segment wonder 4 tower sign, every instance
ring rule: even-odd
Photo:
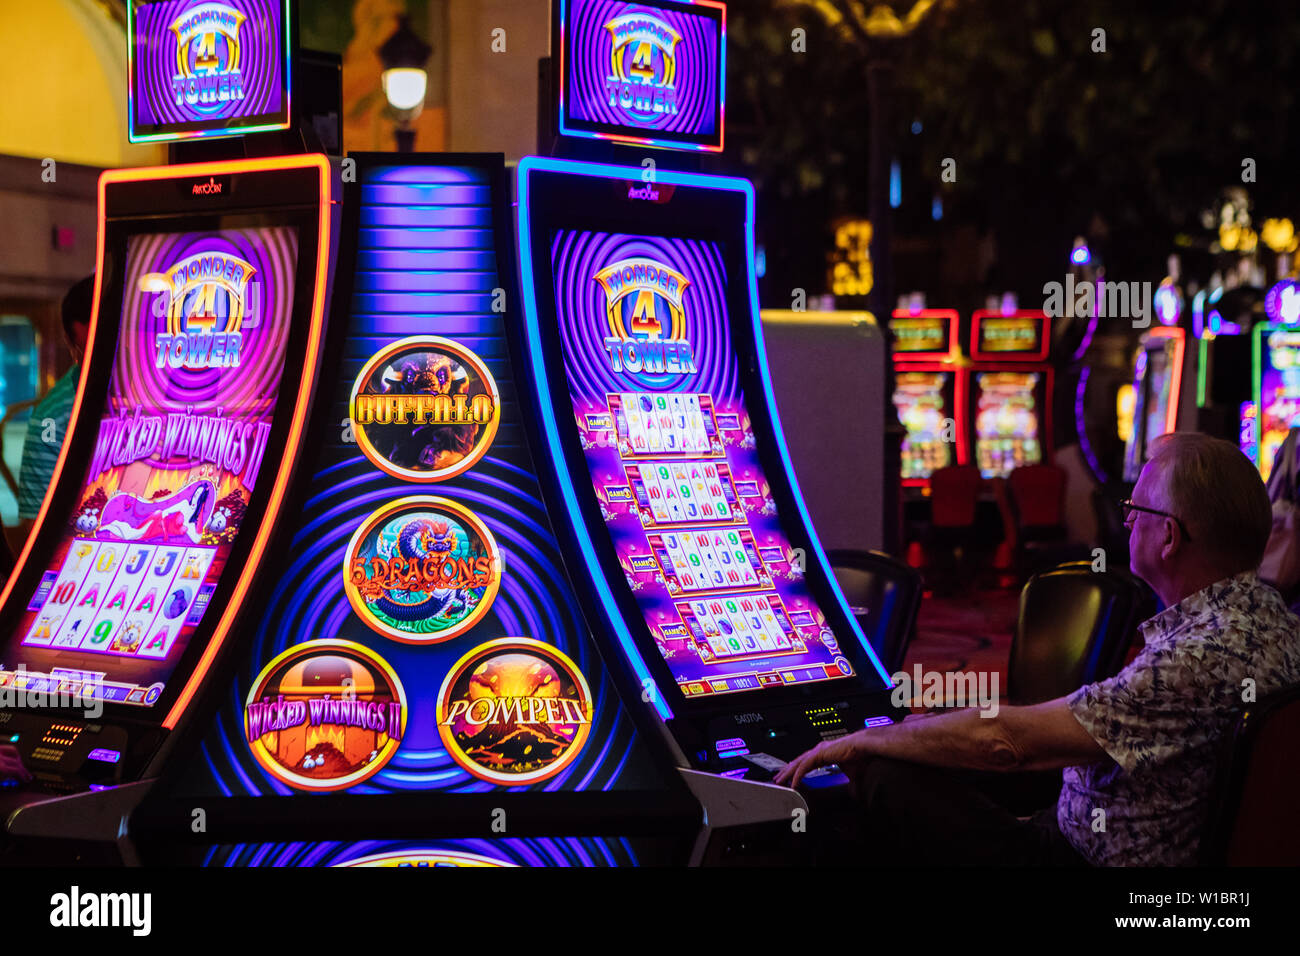
[[[289,0],[137,0],[129,4],[130,62],[130,140],[137,142],[254,132],[288,127],[289,103]]]
[[[723,138],[725,7],[708,1],[628,3],[624,0],[558,0],[555,6],[558,22],[554,35],[559,36],[559,129],[564,135],[670,148],[721,151]]]

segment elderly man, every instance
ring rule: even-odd
[[[1200,434],[1180,433],[1162,438],[1125,506],[1133,572],[1151,584],[1167,608],[1141,626],[1145,647],[1120,674],[1040,705],[1000,708],[992,718],[971,709],[916,719],[822,743],[785,767],[777,782],[795,786],[814,767],[835,763],[848,773],[867,808],[868,837],[876,848],[922,862],[1076,865],[1188,865],[1194,863],[1207,819],[1217,751],[1247,702],[1300,680],[1300,621],[1256,574],[1271,529],[1270,503],[1257,471],[1233,444]],[[1058,804],[1022,822],[956,771],[1026,771],[1064,769]]]

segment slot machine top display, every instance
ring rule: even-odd
[[[627,2],[623,0],[555,0],[552,34],[557,54],[558,127],[561,136],[667,149],[722,152],[725,114],[725,4],[708,0]]]
[[[889,322],[889,328],[893,338],[892,355],[895,364],[943,362],[953,362],[958,356],[958,313],[954,310],[937,310],[925,309],[917,311],[901,309],[894,311]]]
[[[131,142],[154,142],[237,135],[287,129],[290,125],[292,0],[128,0],[129,109],[128,135]]]

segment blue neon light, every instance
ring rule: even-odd
[[[745,179],[696,173],[659,170],[655,182],[705,189],[740,191],[745,199],[744,246],[747,266],[746,275],[759,378],[772,423],[779,457],[811,549],[848,625],[887,688],[891,680],[853,614],[835,578],[816,533],[789,454],[772,385],[762,328],[755,271],[756,194],[752,183]],[[534,277],[530,213],[530,173],[546,172],[620,180],[640,180],[643,172],[640,168],[529,156],[518,163],[518,240],[525,327],[545,436],[550,447],[562,447],[556,415],[550,396],[550,383],[543,360]],[[654,690],[652,703],[665,721],[673,716],[615,603],[614,597],[603,574],[591,575],[617,638],[643,687]],[[573,516],[580,513],[576,490],[566,466],[555,468],[566,505]],[[584,521],[573,522],[584,561],[592,567],[598,567],[595,546]]]

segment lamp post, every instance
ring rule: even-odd
[[[410,152],[414,150],[415,131],[412,124],[423,108],[427,87],[427,73],[425,67],[433,48],[415,35],[405,14],[399,17],[397,30],[377,51],[384,67],[382,82],[386,99],[397,120],[395,135],[398,152]]]

